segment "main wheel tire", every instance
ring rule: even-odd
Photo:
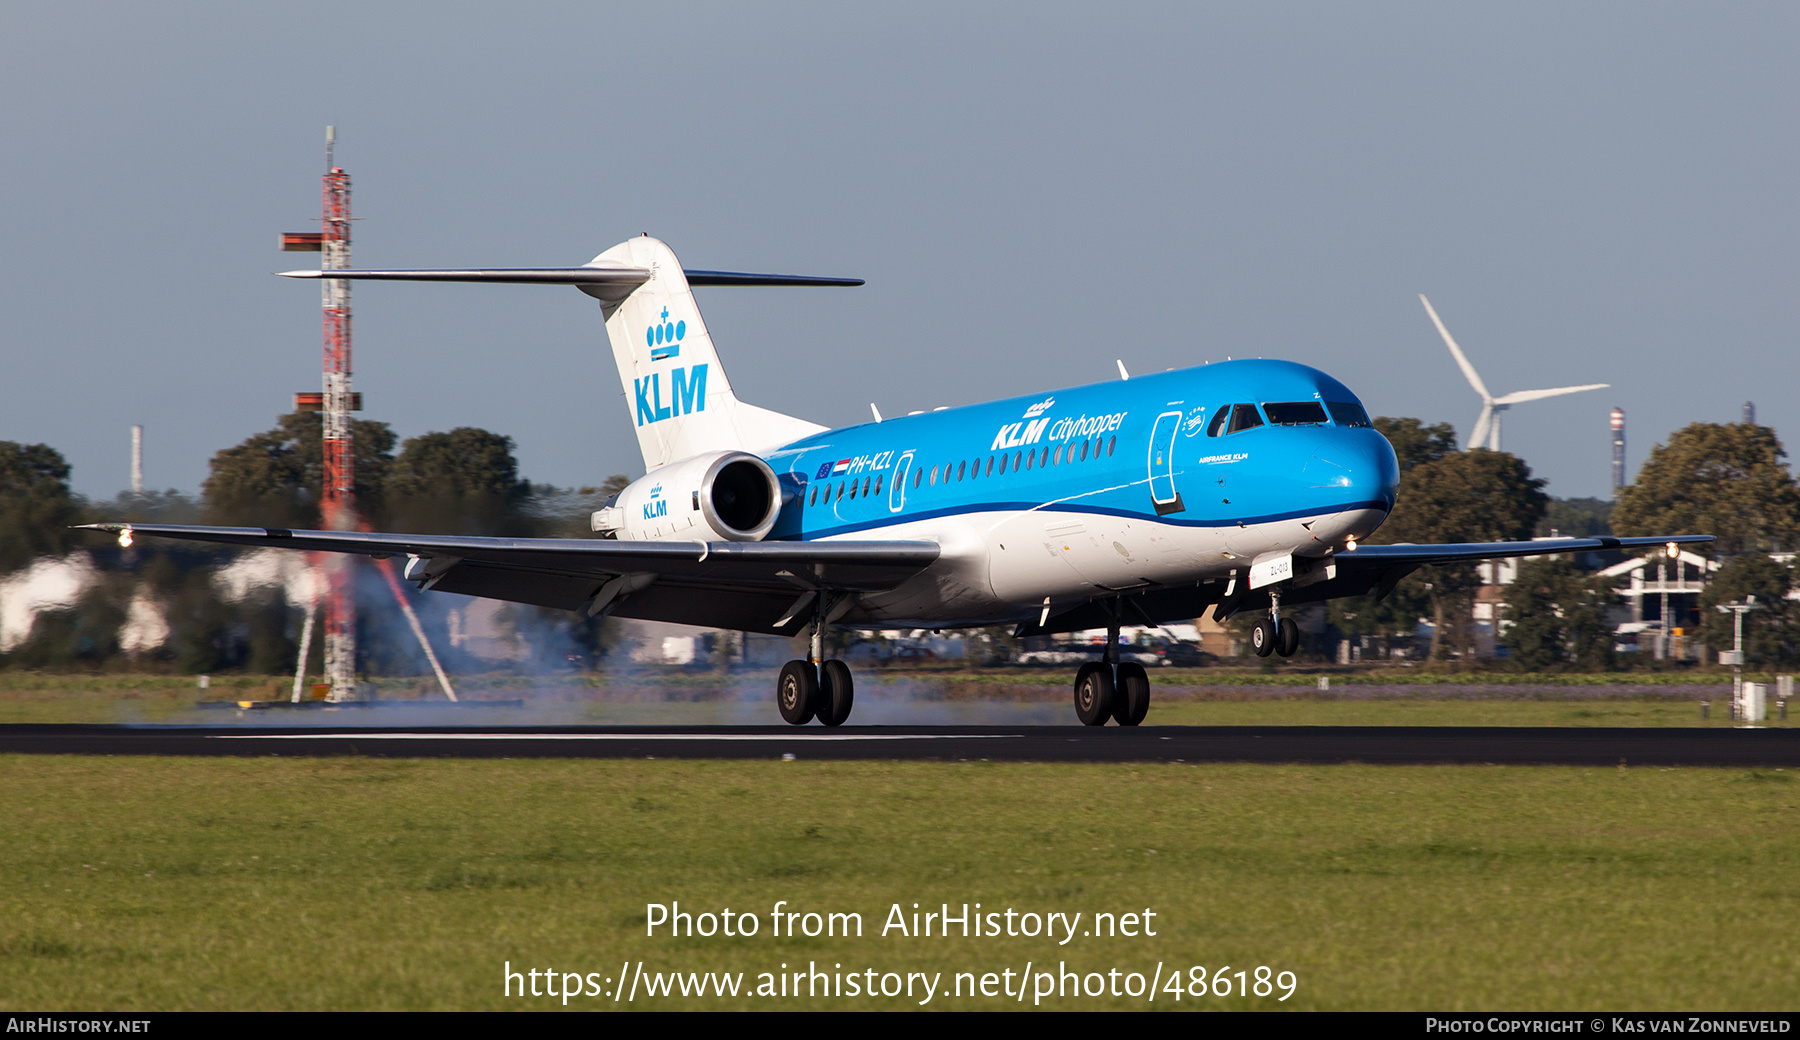
[[[1259,620],[1252,630],[1250,637],[1252,649],[1258,657],[1267,657],[1274,651],[1278,636],[1275,623],[1270,619],[1265,617]]]
[[[1290,618],[1284,617],[1279,620],[1277,631],[1277,640],[1276,651],[1283,658],[1291,657],[1298,649],[1300,636],[1297,624]]]
[[[821,678],[817,706],[817,717],[822,724],[828,727],[835,727],[844,723],[850,716],[853,704],[853,680],[851,670],[842,660],[826,660],[821,670]]]
[[[1113,712],[1114,694],[1112,668],[1101,662],[1091,662],[1082,666],[1077,675],[1074,690],[1074,702],[1077,715],[1083,724],[1089,726],[1103,726]]]
[[[1118,665],[1115,686],[1113,712],[1115,721],[1122,726],[1138,726],[1146,716],[1150,699],[1150,685],[1146,670],[1141,664],[1127,662]]]
[[[819,686],[817,669],[808,661],[794,660],[784,665],[778,677],[777,690],[777,704],[783,719],[790,724],[797,726],[804,725],[813,718],[819,703]]]

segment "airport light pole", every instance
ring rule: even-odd
[[[1732,613],[1734,617],[1734,647],[1730,654],[1730,663],[1733,667],[1733,714],[1735,718],[1741,706],[1743,653],[1742,648],[1742,629],[1743,617],[1746,612],[1760,608],[1753,595],[1747,595],[1743,604],[1718,604],[1714,608],[1721,613]],[[1722,662],[1726,655],[1720,654]]]
[[[1657,660],[1665,660],[1669,657],[1671,627],[1669,621],[1669,592],[1667,586],[1667,565],[1665,561],[1658,566],[1658,583],[1660,591],[1660,618],[1661,630],[1659,634]]]

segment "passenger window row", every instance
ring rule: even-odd
[[[960,461],[932,467],[928,472],[922,466],[914,472],[913,487],[934,486],[941,480],[947,484],[953,479],[958,481],[1005,474],[1010,466],[1014,472],[1071,463],[1113,455],[1116,450],[1117,435],[1110,437],[1096,437],[1092,441],[1070,442],[1014,453],[1010,457],[1005,453],[989,456],[984,460],[978,457],[971,461]]]
[[[829,480],[813,486],[808,502],[808,506],[816,506],[822,501],[828,504],[835,500],[840,501],[847,497],[852,500],[858,498],[859,482],[855,480],[838,482],[834,495]],[[879,474],[872,477],[865,477],[860,483],[860,490],[862,497],[878,496],[882,493],[885,474]],[[846,485],[849,489],[846,497]]]
[[[1092,441],[1070,442],[1008,455],[1004,453],[934,466],[928,471],[921,465],[913,471],[913,488],[949,482],[1005,474],[1010,466],[1015,472],[1101,458],[1113,456],[1118,440],[1114,437],[1096,437]],[[855,500],[859,495],[859,481],[838,481],[835,491],[828,480],[813,485],[805,501],[809,507],[850,499]],[[863,498],[882,495],[885,473],[860,480],[860,493]]]

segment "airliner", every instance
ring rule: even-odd
[[[1256,612],[1250,643],[1259,656],[1294,654],[1300,633],[1284,609],[1337,597],[1386,593],[1421,565],[1712,540],[1709,535],[1460,544],[1365,544],[1396,506],[1397,457],[1353,391],[1323,371],[1288,361],[1243,358],[1131,378],[1121,363],[1119,379],[831,429],[737,399],[691,292],[705,286],[855,286],[860,280],[683,269],[669,246],[647,235],[618,244],[581,267],[471,270],[334,270],[285,272],[289,277],[571,285],[598,300],[646,471],[592,515],[592,539],[505,538],[112,523],[91,525],[128,543],[137,535],[383,557],[405,555],[404,575],[422,589],[614,616],[810,638],[810,655],[779,670],[774,700],[788,724],[843,725],[855,703],[852,670],[823,651],[825,629],[950,628],[1009,625],[1021,636],[1105,627],[1110,634],[1103,660],[1083,665],[1074,679],[1073,706],[1081,724],[1137,726],[1146,716],[1152,691],[1144,668],[1118,659],[1120,625]]]

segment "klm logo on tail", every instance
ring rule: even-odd
[[[705,409],[707,364],[700,364],[687,368],[676,367],[665,372],[670,377],[666,405],[661,380],[662,372],[654,372],[647,377],[634,379],[634,394],[636,402],[636,423],[639,427]],[[659,362],[679,357],[681,343],[686,333],[686,321],[669,322],[669,310],[665,307],[660,314],[661,321],[646,330],[646,343],[651,349],[651,362]]]
[[[668,403],[664,405],[663,390],[660,384],[660,373],[653,373],[645,378],[633,379],[636,404],[636,425],[641,426],[699,411],[705,410],[705,388],[708,365],[700,364],[687,368],[675,368],[670,371],[671,382],[668,391]]]

